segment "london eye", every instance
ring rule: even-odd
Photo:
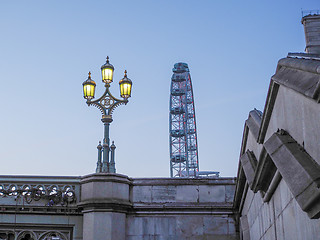
[[[197,135],[196,124],[195,109],[193,92],[191,79],[189,71],[188,64],[184,63],[175,63],[173,70],[173,75],[171,81],[170,97],[169,116],[169,133],[170,155],[170,173],[171,177],[197,177],[199,170]]]

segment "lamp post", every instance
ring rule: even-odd
[[[97,107],[101,111],[102,115],[102,121],[104,125],[104,136],[102,146],[100,141],[97,147],[98,151],[98,158],[96,172],[99,173],[103,172],[112,173],[116,173],[115,164],[115,146],[113,141],[110,147],[109,131],[109,127],[111,122],[113,121],[112,116],[114,109],[120,105],[128,103],[128,99],[131,95],[132,82],[127,76],[127,71],[125,71],[124,77],[119,81],[120,89],[120,96],[124,99],[118,99],[113,96],[109,91],[110,85],[113,81],[113,75],[114,69],[113,65],[109,63],[109,58],[108,56],[105,64],[101,66],[102,77],[102,81],[105,85],[106,89],[104,93],[99,99],[93,100],[94,98],[96,84],[91,78],[91,73],[89,72],[87,80],[83,82],[83,88],[84,98],[87,99],[87,105]]]

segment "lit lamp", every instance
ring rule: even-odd
[[[124,78],[119,81],[120,89],[120,94],[122,98],[126,99],[132,96],[131,95],[132,81],[128,78],[127,77],[127,72],[125,69],[125,73]]]
[[[113,141],[110,147],[109,129],[110,123],[113,121],[112,116],[113,112],[117,107],[121,105],[125,105],[128,103],[128,99],[131,95],[132,82],[127,76],[127,71],[125,71],[125,76],[119,81],[120,89],[120,94],[123,99],[119,99],[113,96],[110,91],[110,86],[113,80],[113,75],[114,69],[113,65],[109,63],[109,58],[108,56],[105,64],[101,66],[102,80],[105,84],[105,92],[100,98],[93,100],[95,91],[96,84],[91,78],[91,74],[89,71],[89,76],[87,80],[83,82],[83,86],[84,98],[87,99],[87,105],[97,107],[101,111],[102,115],[102,121],[104,125],[104,132],[103,145],[99,141],[98,150],[98,158],[96,172],[99,173],[116,173],[115,162],[115,150],[116,148]]]
[[[96,84],[91,78],[91,72],[89,72],[88,75],[88,79],[85,81],[84,81],[82,85],[83,85],[83,90],[84,98],[90,100],[94,98]]]
[[[102,81],[107,84],[108,84],[112,83],[113,79],[113,73],[114,69],[113,65],[109,63],[109,58],[107,55],[107,60],[105,64],[101,66],[102,77]]]

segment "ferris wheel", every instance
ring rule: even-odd
[[[197,176],[199,171],[198,150],[197,139],[196,122],[194,100],[191,79],[189,71],[188,64],[184,63],[175,63],[173,70],[173,75],[171,81],[170,97],[169,120],[169,133],[170,155],[170,173],[171,177],[193,177]]]

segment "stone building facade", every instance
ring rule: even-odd
[[[289,53],[286,58],[279,60],[275,74],[272,76],[263,113],[255,109],[250,112],[245,124],[241,149],[236,191],[235,195],[234,206],[239,215],[239,223],[240,239],[246,240],[250,239],[257,240],[261,239],[307,240],[320,239],[320,123],[320,27],[320,15],[309,15],[302,18],[302,22],[305,27],[306,41],[306,53]]]

